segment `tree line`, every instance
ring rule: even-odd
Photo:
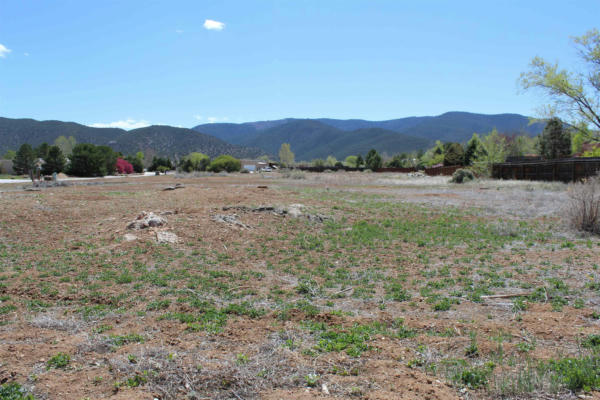
[[[488,133],[481,135],[474,133],[469,141],[465,143],[447,142],[436,141],[435,145],[429,149],[397,154],[391,157],[386,157],[378,153],[375,149],[371,149],[364,158],[360,155],[351,155],[342,160],[338,160],[331,155],[324,159],[311,160],[311,165],[315,167],[322,167],[341,168],[345,167],[375,170],[383,167],[394,168],[413,168],[420,169],[438,166],[465,166],[475,170],[478,174],[485,175],[490,174],[493,163],[502,163],[509,157],[539,156],[544,159],[566,158],[576,154],[587,157],[600,156],[597,150],[590,152],[582,152],[583,143],[580,132],[564,122],[555,117],[548,120],[543,132],[537,136],[500,134],[495,129]],[[294,166],[294,155],[288,143],[283,143],[279,153],[280,162],[285,165]]]
[[[64,172],[70,175],[84,177],[95,177],[116,174],[142,173],[144,169],[145,158],[144,153],[138,152],[134,155],[124,155],[108,146],[100,146],[87,143],[78,144],[72,136],[68,138],[61,136],[56,140],[54,145],[43,143],[35,148],[26,143],[20,146],[17,151],[10,150],[1,158],[13,161],[13,169],[16,174],[33,176],[37,171],[38,164],[41,164],[40,173],[46,175]],[[190,172],[194,171],[227,172],[241,171],[241,161],[229,155],[222,155],[212,159],[207,155],[197,152],[193,152],[175,162],[167,157],[158,157],[154,156],[148,164],[147,170],[163,173],[176,168],[181,171]]]

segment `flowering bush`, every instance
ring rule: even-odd
[[[116,169],[119,174],[129,174],[133,173],[133,165],[127,161],[120,158],[118,158],[116,164]]]

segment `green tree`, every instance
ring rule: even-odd
[[[478,154],[482,153],[483,146],[479,137],[477,133],[473,133],[472,138],[468,142],[465,149],[464,154],[464,162],[463,160],[464,165],[468,166],[472,164]]]
[[[44,160],[48,157],[49,147],[48,143],[44,142],[36,148],[35,149],[36,157]]]
[[[433,148],[429,149],[422,155],[421,160],[422,164],[428,167],[430,167],[434,165],[443,164],[444,158],[444,146],[441,141],[437,140],[435,145]]]
[[[64,155],[69,156],[72,152],[76,144],[76,139],[72,136],[66,137],[61,135],[54,141],[54,145],[56,145],[60,148]]]
[[[444,144],[444,148],[443,155],[444,155],[443,164],[446,166],[462,165],[464,161],[464,151],[462,146],[458,143],[452,142]]]
[[[571,154],[571,137],[570,133],[565,131],[562,121],[557,118],[552,118],[547,123],[539,139],[539,150],[541,156],[547,159],[553,159],[569,157]]]
[[[76,176],[86,177],[103,176],[107,174],[106,164],[106,160],[103,152],[99,151],[97,147],[92,144],[83,143],[75,145],[70,158],[69,173]]]
[[[516,157],[522,157],[528,154],[537,154],[538,148],[538,139],[530,137],[526,135],[518,135],[511,137],[507,138],[507,156]]]
[[[156,156],[152,158],[152,162],[149,168],[147,169],[150,171],[158,171],[161,166],[167,169],[166,170],[166,171],[174,169],[173,168],[173,164],[169,158],[163,157],[156,157]]]
[[[383,162],[381,157],[377,152],[375,149],[371,149],[367,154],[367,155],[365,159],[365,164],[367,168],[373,171],[382,167]]]
[[[49,147],[47,155],[45,159],[45,163],[42,167],[42,173],[45,175],[49,175],[55,173],[53,172],[59,173],[65,170],[66,160],[64,155],[58,146],[54,145]]]
[[[337,160],[334,156],[330,155],[326,158],[325,163],[325,165],[329,167],[334,167],[338,161]]]
[[[236,172],[241,170],[241,161],[229,155],[222,155],[215,158],[210,164],[207,169],[208,171],[217,172],[225,171],[228,172]]]
[[[290,144],[288,143],[282,143],[282,144],[279,151],[279,159],[282,164],[286,166],[290,166],[294,164],[295,156],[293,152],[291,150]]]
[[[16,152],[13,150],[7,150],[2,159],[9,160],[14,160],[14,159],[16,156]]]
[[[36,155],[32,147],[28,144],[23,144],[16,153],[15,157],[13,161],[13,170],[18,174],[28,175],[32,172],[34,167],[34,163],[36,159]]]
[[[404,153],[400,153],[402,154],[397,154],[387,163],[387,167],[394,168],[402,168],[405,166],[408,155]]]
[[[104,163],[106,173],[104,174],[111,175],[115,174],[116,170],[116,163],[119,156],[111,147],[107,146],[97,146],[97,150],[102,156]]]
[[[491,174],[492,166],[495,163],[503,163],[506,159],[507,147],[506,140],[503,136],[499,135],[496,129],[493,129],[487,136],[483,137],[481,142],[482,144],[481,149],[477,152],[474,164],[477,168],[480,174]]]
[[[139,152],[134,156],[128,156],[124,159],[132,164],[135,173],[142,173],[144,168],[143,162],[143,154],[144,153]],[[142,157],[137,157],[141,153]]]
[[[363,157],[359,154],[357,157],[356,162],[356,167],[359,168],[365,164]]]
[[[583,71],[569,71],[565,69],[560,69],[557,63],[551,63],[540,57],[533,58],[528,71],[521,74],[519,80],[521,87],[525,90],[538,89],[551,99],[552,104],[545,106],[542,111],[544,117],[564,116],[568,120],[570,125],[579,128],[591,124],[596,130],[593,134],[591,130],[582,131],[589,135],[596,140],[600,140],[600,32],[596,29],[592,29],[583,35],[572,39],[587,70]]]
[[[210,157],[202,153],[197,152],[193,152],[184,157],[181,162],[180,167],[183,171],[187,172],[198,171],[205,171],[208,166],[209,166],[210,162]]]
[[[357,166],[357,156],[350,155],[349,157],[348,155],[344,161],[344,164],[349,167],[356,168]]]

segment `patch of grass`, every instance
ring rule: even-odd
[[[144,343],[145,340],[143,336],[133,333],[123,335],[109,335],[108,339],[112,345],[119,347],[127,344],[134,343]]]
[[[564,358],[556,360],[551,360],[541,364],[539,368],[552,373],[551,379],[558,383],[563,385],[570,390],[575,391],[583,390],[585,391],[598,390],[600,387],[600,357],[593,356],[578,358]]]
[[[64,353],[60,352],[54,356],[49,359],[46,364],[46,368],[49,370],[53,368],[58,369],[62,369],[66,368],[69,364],[71,359],[69,354]]]

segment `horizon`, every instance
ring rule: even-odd
[[[236,123],[277,120],[300,114],[304,118],[360,119],[378,121],[416,116],[433,116],[456,110],[489,115],[511,113],[535,117],[542,100],[536,93],[519,94],[516,80],[537,54],[568,68],[577,64],[577,54],[569,39],[595,26],[600,4],[590,0],[567,5],[557,1],[510,2],[501,4],[422,2],[416,4],[391,1],[319,2],[314,0],[298,3],[232,1],[206,4],[185,1],[174,7],[161,2],[149,4],[140,0],[123,3],[113,2],[91,5],[66,1],[26,3],[8,0],[0,12],[0,75],[0,114],[8,118],[73,121],[87,126],[133,128],[151,125],[164,125],[190,127],[213,122]]]

